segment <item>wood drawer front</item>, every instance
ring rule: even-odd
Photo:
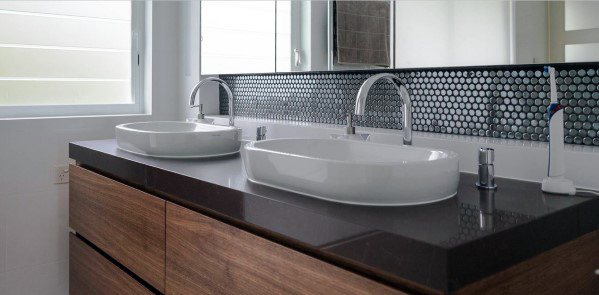
[[[167,203],[167,241],[166,294],[405,294],[396,290],[296,251],[177,205]]]
[[[72,234],[69,234],[69,290],[70,294],[153,294],[149,290],[90,247],[81,240]]]
[[[70,166],[70,177],[69,222],[71,228],[123,265],[160,291],[164,293],[165,249],[165,201],[153,196],[113,180],[77,166]]]
[[[568,294],[599,294],[599,277],[595,272],[599,267],[599,229],[567,243],[542,253],[530,259],[515,265],[484,279],[469,285],[457,291],[456,294],[466,295],[489,294],[503,295],[510,294],[553,294],[557,295]]]

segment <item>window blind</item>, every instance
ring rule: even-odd
[[[131,1],[0,1],[0,106],[50,105],[109,104],[119,104],[132,103],[131,12]]]

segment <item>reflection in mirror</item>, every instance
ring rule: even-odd
[[[595,1],[581,2],[561,2],[550,3],[551,34],[550,33],[551,46],[555,49],[551,51],[551,60],[557,62],[580,62],[599,61],[599,2]]]
[[[276,72],[290,72],[300,65],[301,61],[301,52],[297,40],[298,38],[297,33],[298,15],[297,11],[298,7],[297,3],[290,1],[276,1]],[[294,39],[291,38],[293,33]]]
[[[392,35],[391,21],[392,17],[391,1],[277,1],[276,24],[277,33],[276,66],[277,72],[298,71],[310,71],[390,68],[393,63],[393,57],[391,45]]]
[[[327,1],[293,1],[277,0],[276,25],[277,36],[276,45],[276,72],[303,71],[320,71],[328,69],[328,56],[327,43],[328,37],[327,24],[328,14]]]
[[[201,1],[201,75],[214,74],[224,74],[270,72],[275,72],[275,1]]]
[[[451,1],[439,0],[437,1],[396,1],[396,66],[401,68],[451,66],[460,65],[505,64],[510,63],[510,32],[509,28],[510,14],[510,1]]]
[[[362,69],[436,67],[517,64],[532,64],[599,61],[599,1],[510,1],[500,0],[478,1],[469,0],[335,1],[301,1],[272,0],[268,1],[202,1],[201,24],[202,37],[201,74],[221,74]]]
[[[395,52],[395,68],[459,66],[550,63],[599,61],[599,13],[599,2],[557,1],[438,1],[395,1]]]
[[[333,44],[331,65],[333,69],[348,68],[354,67],[363,68],[392,68],[391,40],[391,1],[333,1],[332,15],[329,15],[329,20],[332,25],[332,44]]]

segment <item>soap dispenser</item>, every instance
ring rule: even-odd
[[[494,159],[494,149],[490,148],[480,148],[478,152],[479,161],[478,168],[478,180],[475,185],[480,189],[485,190],[494,190],[498,188],[495,182]]]

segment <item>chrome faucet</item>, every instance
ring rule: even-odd
[[[403,125],[403,143],[406,145],[412,145],[412,107],[411,99],[406,87],[403,84],[398,77],[390,73],[380,73],[372,76],[365,80],[361,86],[357,95],[354,113],[357,115],[364,115],[365,111],[367,97],[372,86],[380,79],[385,79],[393,84],[399,94],[402,103]]]
[[[219,78],[213,77],[209,77],[200,81],[193,89],[190,95],[190,100],[189,104],[191,108],[199,107],[201,108],[201,104],[195,104],[196,95],[200,87],[204,84],[208,82],[216,82],[225,89],[228,97],[229,106],[229,126],[234,126],[234,117],[233,96],[232,92],[230,88],[225,81]],[[203,115],[201,109],[199,114],[197,119],[203,119]]]

